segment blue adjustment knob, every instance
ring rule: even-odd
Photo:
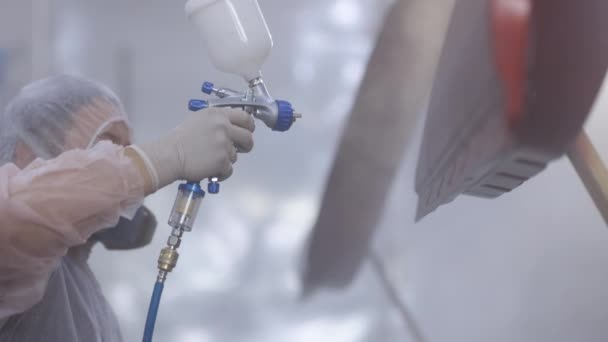
[[[203,93],[208,94],[212,94],[214,86],[214,84],[210,82],[204,82],[201,89]]]
[[[183,191],[189,192],[199,197],[204,197],[205,193],[199,183],[193,182],[188,182],[190,183],[186,183],[180,184],[178,190]]]
[[[206,101],[202,100],[190,100],[189,103],[188,107],[190,111],[198,111],[204,109],[208,107],[208,103]]]
[[[291,104],[287,101],[277,100],[276,102],[278,109],[278,116],[277,121],[273,130],[282,132],[287,131],[290,129],[294,121],[294,110]]]
[[[218,194],[220,190],[220,183],[216,181],[210,181],[208,184],[208,192],[212,194]]]

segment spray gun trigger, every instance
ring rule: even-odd
[[[207,108],[209,106],[207,102],[203,100],[190,100],[189,103],[188,107],[190,111],[194,111],[194,112]]]

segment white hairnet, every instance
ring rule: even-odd
[[[109,130],[114,130],[113,136],[121,140],[117,143],[128,143],[131,134],[122,104],[115,94],[105,86],[78,77],[62,75],[49,78],[31,83],[22,89],[15,99],[10,102],[0,119],[0,165],[15,161],[17,143],[20,142],[31,150],[35,157],[50,159],[67,150],[87,148],[98,137]]]

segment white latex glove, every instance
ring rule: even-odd
[[[253,132],[255,128],[254,120],[251,115],[240,109],[221,108],[211,108],[192,113],[179,125],[162,138],[150,143],[129,147],[137,152],[145,163],[150,174],[153,192],[178,180],[184,180],[192,182],[198,182],[211,177],[217,177],[221,180],[228,178],[232,173],[232,165],[237,159],[237,146],[239,152],[249,152],[253,147]]]

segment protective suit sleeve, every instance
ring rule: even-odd
[[[136,166],[124,153],[123,147],[107,142],[100,142],[90,150],[69,150],[52,160],[37,159],[22,170],[10,163],[0,167],[0,320],[26,310],[41,300],[51,273],[70,247],[84,244],[91,235],[101,229],[115,225],[121,216],[131,218],[144,198],[143,181]]]

